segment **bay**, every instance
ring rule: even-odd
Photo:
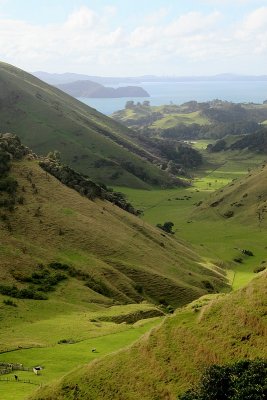
[[[261,103],[267,99],[267,81],[194,81],[188,82],[143,82],[139,85],[147,91],[151,96],[147,98],[79,98],[79,100],[105,114],[109,115],[118,110],[124,108],[125,104],[128,100],[138,101],[142,102],[146,100],[150,101],[151,105],[156,106],[173,103],[174,104],[181,104],[188,101],[193,100],[200,102],[209,101],[215,99],[230,101],[236,103]],[[126,86],[130,84],[122,84],[118,85],[109,85],[113,87]]]

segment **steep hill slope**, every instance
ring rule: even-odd
[[[184,243],[147,224],[108,201],[95,197],[92,202],[78,184],[73,184],[74,189],[69,188],[40,167],[38,160],[22,146],[10,143],[3,137],[0,143],[5,151],[0,151],[0,267],[1,271],[0,292],[4,296],[15,298],[25,311],[24,299],[31,299],[27,306],[28,313],[24,314],[20,309],[20,318],[26,322],[31,320],[37,301],[40,312],[39,319],[51,309],[56,313],[64,313],[64,309],[75,308],[75,304],[85,305],[92,303],[103,305],[139,303],[145,300],[151,302],[174,306],[185,304],[211,290],[220,290],[226,283],[223,270],[203,266],[199,257]],[[0,307],[2,328],[9,323],[6,319],[6,309]],[[12,154],[14,160],[11,165],[5,158],[6,154]],[[8,346],[6,339],[0,346]]]
[[[117,184],[136,187],[149,187],[149,185],[159,185],[166,186],[172,181],[170,177],[151,163],[158,161],[155,157],[135,144],[127,135],[127,129],[116,122],[59,90],[41,81],[35,77],[19,69],[4,63],[0,63],[0,131],[15,133],[30,147],[38,154],[46,154],[53,149],[61,152],[63,161],[69,165],[74,166],[76,170],[85,173],[95,180],[108,184]]]
[[[175,400],[177,395],[199,380],[201,373],[206,366],[216,363],[226,363],[248,358],[267,357],[267,320],[266,316],[267,288],[266,274],[253,280],[249,286],[231,294],[210,299],[204,298],[180,311],[172,317],[166,319],[159,328],[156,328],[129,349],[110,356],[74,371],[52,386],[40,389],[32,399],[37,400],[61,400],[72,399],[74,395],[77,400],[85,399],[90,400],[114,400],[118,399],[129,400],[160,400],[164,399]]]
[[[210,216],[214,218],[227,219],[231,218],[233,220],[253,226],[257,226],[262,229],[267,229],[267,220],[266,216],[267,210],[267,164],[263,163],[259,168],[248,172],[242,179],[234,180],[224,188],[216,192],[196,210],[196,214],[200,218]]]

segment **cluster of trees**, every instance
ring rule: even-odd
[[[241,150],[247,148],[250,150],[258,152],[267,153],[267,130],[266,128],[262,128],[255,133],[250,134],[245,136],[231,145],[229,149],[236,150]]]
[[[216,138],[220,139],[227,135],[235,135],[250,134],[256,132],[259,127],[259,123],[267,119],[267,109],[258,107],[249,107],[249,105],[239,104],[217,100],[203,103],[192,101],[185,103],[180,106],[174,105],[166,105],[159,110],[155,110],[150,106],[148,101],[136,104],[132,101],[126,102],[126,109],[134,109],[135,113],[135,117],[126,119],[124,114],[116,113],[118,121],[123,116],[123,121],[128,126],[133,126],[138,129],[142,129],[142,134],[161,136],[165,138],[179,139]],[[153,122],[162,118],[167,114],[178,113],[189,113],[199,111],[201,115],[209,119],[210,124],[202,125],[195,123],[190,125],[186,125],[182,123],[170,128],[153,130],[150,126]]]
[[[131,100],[127,101],[125,105],[125,109],[131,109],[145,107],[150,107],[150,101],[148,101],[146,100],[141,103],[142,102],[137,102],[135,105],[135,102]]]
[[[252,121],[240,121],[236,122],[215,122],[208,125],[190,124],[191,125],[179,124],[174,127],[169,128],[160,130],[157,130],[157,134],[164,138],[169,139],[183,139],[187,140],[198,139],[219,139],[224,137],[228,135],[245,135],[257,132],[259,129],[259,123]],[[145,133],[149,132],[148,128]],[[150,132],[151,135],[151,129]]]
[[[89,199],[92,200],[99,198],[107,200],[115,204],[119,207],[129,212],[137,215],[139,211],[134,209],[134,207],[128,202],[123,194],[119,192],[115,192],[111,189],[109,189],[104,185],[100,185],[93,182],[86,176],[75,171],[71,168],[60,163],[60,155],[53,151],[46,160],[40,162],[39,165],[46,171],[57,178],[60,181],[67,186],[70,187]],[[134,164],[129,161],[125,166],[125,169],[131,170],[136,169],[134,171],[145,179],[146,177],[145,172],[142,168],[138,169]]]
[[[173,140],[150,139],[154,147],[159,151],[161,156],[168,161],[171,161],[175,163],[177,167],[194,168],[202,164],[202,155],[195,149],[188,145],[184,143]]]
[[[0,207],[4,207],[9,209],[11,212],[13,209],[16,201],[15,197],[17,189],[18,183],[13,177],[9,176],[10,166],[10,160],[11,162],[10,154],[6,151],[0,148]]]
[[[198,386],[177,397],[180,400],[262,400],[267,398],[267,360],[246,360],[237,362],[231,365],[214,365],[208,368],[204,373]]]
[[[10,155],[5,151],[0,148],[0,177],[6,176],[4,175],[9,171],[10,167]]]
[[[224,139],[220,139],[214,144],[209,144],[206,149],[210,152],[219,152],[225,150],[242,150],[247,148],[252,151],[264,153],[267,153],[267,131],[266,127],[261,129],[257,129],[255,133],[244,135],[241,139],[237,139],[235,142],[228,146],[227,143]]]

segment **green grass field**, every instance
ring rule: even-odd
[[[175,307],[186,304],[208,292],[201,280],[210,280],[219,290],[227,285],[223,270],[211,270],[204,265],[204,260],[186,243],[167,236],[162,236],[162,232],[133,215],[124,211],[110,203],[99,199],[90,201],[43,171],[34,159],[13,162],[10,173],[18,182],[17,196],[23,196],[23,204],[17,204],[12,212],[2,209],[0,237],[1,285],[15,285],[20,288],[28,287],[26,280],[35,272],[46,269],[53,273],[50,263],[54,261],[64,263],[74,268],[74,276],[65,271],[67,277],[52,290],[47,292],[48,300],[32,300],[0,295],[0,362],[21,363],[27,367],[41,365],[45,367],[40,377],[36,377],[32,372],[15,373],[23,380],[29,379],[34,382],[50,383],[76,367],[129,345],[161,320],[157,318],[144,321],[143,312],[159,312],[157,306],[162,300]],[[0,381],[0,400],[22,400],[35,389],[36,385],[28,383]],[[110,289],[106,296],[86,286],[88,277],[93,277]],[[140,323],[125,324],[132,316]],[[91,354],[90,347],[96,347],[99,353]],[[39,283],[31,283],[35,291],[39,289]],[[12,304],[5,304],[4,300],[12,300]],[[6,218],[10,224],[8,230]],[[77,275],[77,271],[86,275]],[[114,320],[119,316],[120,322]]]
[[[202,116],[199,111],[195,111],[197,112],[185,113],[180,113],[168,115],[168,114],[164,116],[160,119],[154,122],[150,127],[156,129],[166,129],[174,127],[180,124],[190,125],[194,123],[196,124],[203,125],[209,124],[210,122],[207,118]]]
[[[264,156],[246,153],[231,152],[207,155],[204,151],[209,141],[194,142],[194,146],[202,150],[205,155],[205,162],[202,168],[195,172],[191,187],[166,190],[152,190],[148,191],[120,188],[128,197],[131,202],[138,208],[142,209],[144,213],[144,220],[154,225],[168,221],[173,221],[176,236],[183,239],[192,244],[197,251],[209,262],[209,260],[220,263],[221,260],[229,268],[235,272],[233,286],[234,290],[248,283],[255,275],[253,271],[266,257],[266,243],[261,231],[254,222],[249,228],[237,221],[227,220],[216,217],[213,212],[202,216],[198,214],[196,204],[208,200],[214,191],[219,190],[233,180],[245,176],[249,170],[257,166],[264,160]],[[242,264],[233,263],[233,259],[240,257],[240,249],[244,248],[252,249],[255,255],[254,257],[247,257]]]
[[[82,281],[73,277],[58,285],[57,290],[49,294],[49,300],[41,301],[14,299],[17,308],[2,303],[6,296],[0,296],[0,316],[1,320],[0,343],[0,362],[21,363],[27,367],[42,365],[44,369],[39,377],[30,372],[18,372],[19,378],[42,384],[50,383],[79,366],[81,370],[93,367],[84,365],[96,359],[118,351],[130,345],[156,325],[160,324],[163,318],[157,317],[131,324],[113,322],[117,316],[127,319],[129,315],[157,309],[150,303],[152,299],[158,300],[162,294],[181,305],[188,303],[205,292],[201,284],[202,279],[214,279],[218,284],[218,291],[230,291],[230,287],[223,285],[225,273],[233,290],[245,286],[256,274],[252,271],[266,259],[266,241],[258,225],[248,220],[249,227],[242,225],[238,219],[222,219],[212,210],[204,214],[196,204],[209,199],[216,190],[220,190],[234,179],[245,176],[248,171],[262,161],[262,156],[244,153],[205,154],[206,142],[194,143],[205,155],[205,162],[201,169],[194,172],[191,187],[162,190],[142,190],[118,188],[126,194],[135,207],[144,210],[143,220],[126,213],[110,204],[99,201],[90,202],[51,177],[47,178],[36,162],[19,162],[14,164],[12,171],[24,188],[25,204],[18,207],[11,219],[12,233],[2,229],[0,251],[4,263],[1,270],[3,278],[12,283],[12,271],[22,269],[26,276],[41,262],[46,264],[56,259],[104,279],[114,291],[114,298],[105,297],[87,288]],[[38,387],[29,383],[0,381],[0,400],[23,400]],[[198,320],[198,314],[191,310],[192,305],[177,315],[179,326],[193,327]],[[155,224],[173,221],[176,240],[170,235],[163,236]],[[240,248],[253,250],[254,257],[243,256],[242,265],[232,261],[240,256]],[[38,190],[38,194],[33,194],[27,178],[29,171]],[[136,284],[141,285],[146,301],[136,292]],[[41,204],[41,217],[36,218],[35,211]],[[209,300],[218,299],[217,295],[207,297],[204,303]],[[64,235],[58,235],[59,226],[64,230]],[[98,353],[92,353],[91,348],[96,348]]]
[[[138,400],[165,399],[176,400],[178,394],[183,392],[193,384],[197,382],[204,368],[213,364],[223,364],[247,358],[252,359],[264,356],[266,352],[266,305],[266,273],[253,280],[247,287],[229,294],[223,294],[204,296],[186,307],[176,312],[173,316],[166,318],[164,322],[127,349],[90,364],[85,367],[81,367],[67,375],[61,380],[39,391],[33,399],[38,400],[60,400],[75,399],[113,400],[117,399]]]
[[[99,326],[98,331],[95,336],[72,344],[55,344],[48,347],[26,349],[0,354],[0,362],[20,363],[27,367],[39,365],[44,367],[40,376],[36,376],[32,371],[14,371],[14,373],[2,376],[2,379],[8,378],[13,381],[8,382],[2,381],[0,376],[0,396],[1,400],[21,400],[32,393],[39,386],[61,377],[73,369],[85,364],[130,345],[139,338],[143,334],[159,323],[161,319],[157,318],[141,321],[133,325],[120,324],[123,326],[112,327],[108,329],[105,325],[98,322]],[[52,328],[59,326],[66,327],[66,316],[52,321],[42,321],[42,326],[39,326],[40,332],[44,332],[48,335]],[[78,318],[73,318],[72,322],[77,332],[83,324],[79,315]],[[15,373],[21,381],[29,379],[31,383],[16,382],[13,378]],[[111,330],[113,329],[115,333],[106,333]],[[97,352],[92,352],[92,348],[96,348]],[[33,328],[38,329],[38,324]],[[67,329],[65,335],[69,333]],[[29,336],[32,333],[28,332]],[[116,325],[111,323],[109,325]]]

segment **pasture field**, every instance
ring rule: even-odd
[[[231,363],[243,359],[253,359],[266,355],[266,322],[264,317],[266,309],[266,273],[261,273],[246,287],[228,294],[207,295],[181,309],[177,310],[173,316],[166,318],[162,324],[140,339],[137,343],[114,355],[110,355],[71,372],[52,386],[45,387],[38,391],[32,400],[57,400],[76,399],[113,400],[117,399],[134,400],[168,399],[176,400],[178,394],[183,392],[197,382],[204,368],[214,363],[219,364]]]
[[[107,311],[100,313],[94,313],[86,316],[87,326],[94,325],[94,329],[87,328],[87,336],[85,330],[85,318],[78,314],[77,317],[65,315],[41,321],[40,323],[33,323],[31,327],[25,328],[21,335],[25,334],[27,328],[27,338],[31,337],[35,338],[39,334],[44,335],[48,338],[50,331],[52,336],[55,340],[56,332],[60,333],[62,339],[67,339],[70,343],[62,343],[52,342],[50,338],[50,345],[42,347],[35,347],[16,350],[0,354],[0,362],[15,363],[21,363],[26,367],[30,367],[40,365],[44,367],[40,376],[36,376],[32,371],[15,371],[11,374],[3,375],[0,378],[0,396],[1,400],[20,400],[24,399],[40,386],[60,377],[77,367],[88,363],[96,359],[117,351],[130,345],[153,327],[159,324],[162,318],[152,318],[136,322],[135,324],[129,325],[125,323],[119,324],[108,322],[97,321],[97,317],[103,316],[105,313],[116,315],[127,311],[127,307],[132,311],[138,309],[138,305],[132,305],[119,307],[115,310]],[[80,330],[83,330],[83,339],[77,340],[80,335]],[[89,319],[94,314],[94,322],[89,323]],[[15,382],[14,373],[19,377],[19,381]],[[65,336],[63,336],[62,330],[65,330]],[[97,352],[91,352],[94,347]],[[22,383],[29,380],[32,383]],[[10,381],[3,381],[8,378]]]
[[[263,157],[246,153],[234,153],[206,154],[205,149],[207,142],[195,143],[205,156],[205,161],[200,170],[192,172],[191,187],[162,190],[144,190],[117,188],[126,194],[135,207],[144,211],[143,221],[133,219],[105,204],[105,210],[100,202],[90,204],[66,188],[60,190],[58,182],[51,179],[46,187],[37,167],[32,166],[36,184],[39,189],[39,195],[49,199],[49,208],[43,203],[42,208],[47,223],[57,222],[71,233],[70,238],[75,246],[57,246],[57,259],[83,269],[85,264],[97,268],[111,258],[106,235],[117,213],[120,218],[116,219],[117,248],[113,252],[112,260],[124,260],[123,268],[133,265],[138,256],[143,260],[151,258],[154,270],[160,270],[162,263],[171,275],[177,273],[177,267],[172,266],[172,259],[158,259],[156,251],[150,241],[148,250],[146,236],[139,237],[132,227],[135,222],[139,230],[148,230],[147,221],[153,225],[171,220],[174,224],[175,235],[179,241],[179,249],[173,254],[172,236],[162,236],[162,232],[154,228],[149,228],[159,243],[163,243],[178,262],[181,278],[190,267],[194,273],[203,266],[221,272],[223,267],[231,285],[234,290],[246,285],[256,274],[252,271],[266,259],[266,244],[260,228],[252,221],[248,220],[246,227],[237,220],[219,218],[213,210],[201,214],[196,204],[207,199],[215,192],[233,180],[243,176],[262,161]],[[0,315],[1,321],[0,344],[0,362],[20,363],[27,367],[40,365],[44,367],[40,376],[35,376],[32,371],[19,372],[2,376],[1,379],[10,378],[9,383],[0,379],[0,400],[24,400],[41,384],[51,383],[76,368],[91,368],[88,364],[98,358],[105,362],[105,356],[129,346],[160,323],[164,318],[156,317],[130,324],[126,324],[128,316],[137,313],[155,311],[156,307],[146,302],[135,304],[127,304],[120,306],[110,302],[103,303],[103,297],[90,292],[78,279],[69,277],[67,281],[58,285],[58,289],[50,294],[47,302],[22,299],[13,299],[17,307],[3,305],[4,296],[0,296]],[[28,189],[27,194],[29,211],[24,225],[29,224],[31,235],[31,242],[27,244],[28,251],[36,255],[36,263],[53,250],[55,241],[60,244],[63,238],[59,235],[54,236],[53,244],[47,241],[42,249],[33,232],[40,232],[38,219],[30,214],[39,204]],[[21,255],[21,247],[11,246],[10,242],[1,241],[0,254],[12,260]],[[188,310],[177,314],[181,324],[193,324],[197,317],[196,313]],[[241,249],[250,249],[254,253],[253,257],[245,256],[241,265],[232,260],[240,256]],[[62,193],[69,200],[57,207],[57,196],[62,200]],[[131,247],[127,243],[127,252],[124,244],[125,236],[132,241]],[[90,254],[85,251],[91,239],[90,245],[94,251]],[[72,228],[74,219],[78,223],[77,232]],[[122,317],[121,323],[114,323],[117,316]],[[13,239],[19,241],[21,237],[18,233]],[[14,380],[15,373],[19,376],[19,383]],[[93,233],[88,237],[88,225]],[[51,192],[51,183],[56,187]],[[81,232],[87,232],[87,236],[83,234],[81,240]],[[51,193],[53,193],[53,205],[51,201]],[[92,348],[96,348],[97,352],[91,352]],[[134,248],[138,242],[138,251]],[[29,380],[33,383],[22,383]],[[94,220],[97,212],[98,220]],[[123,279],[121,285],[125,288]],[[201,257],[196,258],[197,252]]]
[[[213,210],[204,214],[199,213],[196,205],[210,198],[212,194],[232,181],[244,176],[252,169],[260,164],[264,159],[264,155],[257,155],[246,152],[234,152],[207,154],[204,150],[210,141],[202,141],[194,143],[195,148],[201,149],[206,158],[202,167],[194,173],[190,187],[165,190],[140,190],[120,188],[127,196],[132,204],[143,211],[143,219],[153,225],[170,221],[174,223],[174,230],[176,236],[192,244],[199,254],[205,258],[207,263],[211,261],[220,265],[224,263],[229,272],[229,278],[235,289],[248,283],[255,275],[253,271],[266,257],[266,245],[264,236],[255,221],[247,221],[246,226],[240,222],[217,217]],[[240,249],[251,249],[255,257],[246,257],[241,265],[232,261],[240,256]]]
[[[201,115],[199,111],[195,111],[197,112],[185,113],[180,113],[168,115],[168,114],[164,116],[160,119],[151,124],[151,128],[166,129],[174,127],[180,124],[190,125],[193,124],[205,125],[210,124],[210,121],[205,117]]]

